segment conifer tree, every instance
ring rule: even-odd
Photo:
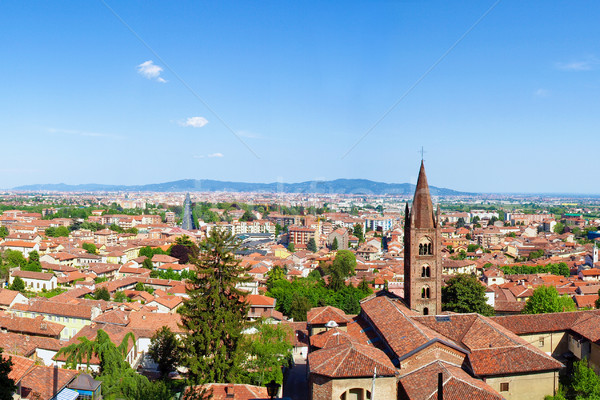
[[[331,246],[331,250],[334,251],[338,250],[339,245],[338,242],[337,237],[335,237],[333,241]]]
[[[240,245],[236,237],[227,231],[215,229],[201,245],[198,260],[196,261],[197,273],[191,277],[188,292],[189,297],[179,311],[182,317],[182,326],[188,333],[183,339],[184,363],[188,368],[189,384],[218,383],[232,383],[240,380],[241,366],[244,359],[242,340],[242,330],[247,327],[246,319],[249,307],[243,297],[244,293],[235,286],[250,279],[244,276],[248,269],[240,265],[240,261],[234,254]]]

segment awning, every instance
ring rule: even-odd
[[[62,391],[57,394],[58,395],[53,398],[53,400],[74,400],[78,398],[79,397],[79,393],[73,390],[66,388],[65,387]]]

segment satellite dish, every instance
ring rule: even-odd
[[[335,321],[331,320],[327,322],[325,326],[328,328],[334,328],[338,327],[338,325]]]

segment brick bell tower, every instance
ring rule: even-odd
[[[439,212],[439,207],[435,214],[426,177],[423,161],[422,160],[411,210],[406,204],[404,239],[404,298],[409,308],[423,315],[433,315],[441,313],[442,309],[441,300],[442,272],[441,253],[440,245],[441,241],[441,234]]]

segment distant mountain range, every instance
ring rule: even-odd
[[[200,179],[186,179],[175,181],[155,184],[137,185],[116,185],[88,184],[70,185],[62,183],[56,184],[43,184],[25,185],[12,188],[16,191],[23,191],[44,192],[48,191],[69,192],[184,192],[210,192],[223,191],[227,192],[304,193],[363,194],[383,195],[387,194],[400,195],[414,195],[415,185],[407,183],[385,183],[362,179],[339,179],[328,181],[309,181],[297,183],[256,183],[234,182]],[[431,194],[441,196],[453,196],[472,195],[473,193],[461,192],[445,188],[430,186]]]

